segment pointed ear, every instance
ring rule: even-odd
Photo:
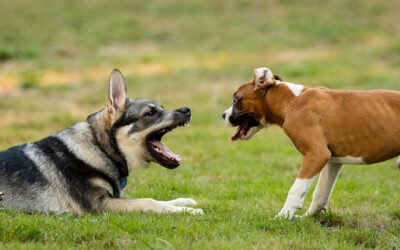
[[[118,69],[114,69],[111,73],[110,75],[109,84],[109,94],[107,104],[107,108],[108,112],[121,111],[125,109],[126,102],[127,98],[127,94],[126,87],[123,75],[122,74]]]
[[[267,87],[276,83],[276,81],[273,74],[271,70],[265,67],[260,67],[262,68],[258,68],[254,69],[254,75],[255,89],[262,89]]]

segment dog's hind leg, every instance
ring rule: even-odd
[[[105,206],[105,210],[109,211],[130,212],[138,211],[158,213],[178,213],[185,212],[193,214],[203,214],[203,209],[196,209],[188,207],[177,206],[164,201],[157,201],[153,199],[147,198],[143,198],[141,199],[110,199],[106,201]]]
[[[308,210],[304,215],[311,215],[321,210],[325,210],[328,208],[329,200],[331,195],[338,176],[342,167],[342,164],[327,163],[321,173],[319,177],[318,183],[313,194],[313,198],[310,206]]]

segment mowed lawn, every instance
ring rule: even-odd
[[[193,119],[191,125],[168,134],[162,141],[184,158],[181,166],[173,171],[154,164],[131,173],[123,198],[148,197],[163,200],[185,197],[194,198],[205,212],[201,217],[186,214],[160,215],[146,213],[85,215],[79,218],[67,213],[59,216],[0,211],[0,249],[88,248],[177,249],[345,249],[368,248],[398,249],[400,245],[400,173],[393,160],[372,166],[345,166],[336,185],[328,212],[314,217],[289,220],[272,219],[281,208],[298,171],[301,159],[289,140],[277,126],[258,133],[251,141],[234,143],[229,140],[235,130],[224,126],[221,114],[231,103],[232,94],[242,82],[251,79],[253,68],[266,65],[285,80],[313,86],[362,90],[381,88],[400,90],[400,29],[399,22],[400,3],[393,1],[350,1],[346,0],[314,1],[248,1],[244,0],[224,1],[181,0],[71,1],[67,0],[49,1],[2,0],[0,6],[0,149],[41,138],[85,119],[87,115],[102,108],[106,101],[108,74],[115,66],[125,73],[130,98],[145,97],[155,99],[171,110],[186,105],[192,107]],[[312,189],[306,200],[302,214],[310,204]]]

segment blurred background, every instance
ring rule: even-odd
[[[14,97],[39,97],[30,101],[40,102],[41,111],[54,108],[47,105],[53,93],[57,91],[57,98],[50,103],[61,101],[63,110],[77,108],[75,115],[86,109],[86,105],[105,99],[104,92],[109,72],[115,67],[120,68],[127,78],[130,85],[129,91],[133,97],[144,96],[181,102],[199,100],[205,112],[207,105],[219,105],[228,98],[239,83],[252,77],[252,69],[259,66],[268,66],[285,80],[311,85],[322,85],[335,88],[357,89],[382,88],[399,89],[400,43],[399,1],[355,1],[343,0],[321,1],[295,1],[287,0],[249,1],[245,0],[223,1],[184,0],[112,1],[96,0],[80,1],[60,0],[56,1],[0,0],[0,92],[2,96],[0,113],[13,108]],[[64,99],[59,93],[65,94]]]
[[[90,220],[83,223],[78,219],[62,221],[63,227],[52,217],[23,217],[19,220],[0,211],[0,240],[7,242],[36,240],[40,242],[84,246],[124,246],[131,243],[122,232],[107,228],[109,218],[116,220],[143,239],[153,240],[162,237],[176,246],[196,246],[200,249],[228,247],[242,249],[251,245],[258,250],[266,246],[310,248],[342,248],[350,243],[354,246],[392,248],[399,245],[399,196],[393,195],[393,190],[399,190],[398,171],[393,160],[374,167],[353,167],[344,169],[333,196],[333,210],[338,216],[327,222],[314,223],[307,220],[300,225],[275,223],[269,219],[279,210],[296,175],[301,158],[282,131],[275,127],[261,132],[249,142],[230,143],[229,138],[235,131],[224,126],[221,114],[231,103],[232,94],[240,84],[252,78],[254,67],[266,66],[286,81],[333,88],[366,90],[375,88],[400,89],[400,1],[390,0],[303,0],[122,0],[116,1],[94,0],[0,0],[0,150],[28,141],[37,140],[84,119],[87,115],[99,110],[105,105],[108,88],[108,76],[113,68],[118,68],[125,74],[130,98],[144,97],[155,99],[169,109],[186,105],[192,108],[193,118],[191,126],[168,134],[163,140],[172,149],[185,157],[181,167],[171,172],[158,166],[130,175],[130,184],[125,191],[126,197],[149,197],[164,199],[187,196],[195,198],[206,212],[205,219],[182,217],[155,217],[137,214],[95,218],[99,225]],[[90,230],[82,229],[80,225],[94,225]]]

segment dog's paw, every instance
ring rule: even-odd
[[[182,210],[184,211],[194,215],[203,215],[204,213],[205,212],[201,209],[188,208],[186,207]]]
[[[190,206],[196,206],[197,204],[198,203],[194,200],[190,198],[178,198],[167,202],[168,204],[181,207]]]
[[[306,214],[302,214],[304,215],[294,215],[294,218],[299,219],[303,219],[309,216]]]
[[[297,210],[298,209],[290,208],[284,208],[274,217],[277,218],[281,218],[292,219],[294,216]]]
[[[316,212],[310,212],[308,211],[306,212],[302,215],[299,217],[303,218],[311,216]]]

